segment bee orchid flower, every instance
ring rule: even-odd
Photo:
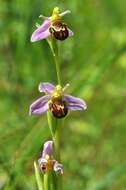
[[[60,40],[64,40],[68,37],[72,36],[73,34],[73,32],[68,28],[66,24],[62,23],[62,22],[61,18],[65,15],[71,12],[68,10],[62,13],[60,13],[60,11],[58,7],[55,7],[54,9],[51,17],[45,17],[41,15],[39,16],[43,18],[44,18],[44,22],[40,25],[37,25],[37,29],[34,31],[31,37],[31,42],[34,42],[48,38],[49,36],[53,36],[55,39]]]
[[[53,141],[48,141],[44,143],[43,150],[41,157],[38,161],[41,172],[44,174],[50,170],[54,171],[58,174],[63,174],[63,165],[59,163],[57,162],[59,161],[54,160],[53,157]]]
[[[43,93],[47,94],[38,99],[34,102],[31,104],[30,109],[29,111],[30,115],[38,115],[43,114],[43,113],[48,111],[49,110],[51,111],[54,117],[58,118],[62,118],[66,116],[68,114],[69,110],[85,110],[87,107],[86,102],[81,99],[70,95],[65,93],[64,92],[69,85],[70,84],[66,84],[64,88],[63,89],[60,85],[54,86],[53,84],[46,82],[44,83],[40,83],[39,87],[38,88],[40,92],[45,92]]]

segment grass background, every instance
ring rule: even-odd
[[[87,102],[88,108],[86,112],[72,112],[66,119],[62,131],[62,162],[65,168],[64,181],[64,190],[126,190],[126,111],[125,107],[126,99],[126,0],[120,0],[53,0],[46,1],[42,0],[1,0],[0,5],[0,100],[0,189],[5,190],[30,190],[37,189],[34,174],[33,161],[39,158],[42,146],[45,140],[50,139],[50,133],[47,125],[46,114],[41,117],[29,117],[28,113],[29,105],[42,94],[36,91],[38,84],[42,81],[47,81],[56,84],[55,68],[50,50],[46,41],[42,41],[34,43],[30,43],[30,37],[35,28],[35,23],[42,21],[37,17],[41,14],[50,16],[54,6],[59,6],[62,11],[69,9],[73,13],[62,18],[70,27],[74,32],[74,36],[64,41],[61,48],[61,64],[62,78],[65,85],[68,81],[71,85],[67,92],[84,99]]]

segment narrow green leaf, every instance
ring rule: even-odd
[[[37,185],[39,190],[43,190],[43,186],[42,181],[38,167],[36,162],[34,160],[34,163],[35,174]]]

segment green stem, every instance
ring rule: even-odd
[[[49,125],[53,139],[55,148],[56,158],[56,159],[60,161],[60,127],[58,125],[58,120],[56,118],[52,118],[52,115],[48,114],[47,113],[48,121]],[[50,47],[54,60],[56,68],[57,78],[58,83],[60,86],[62,82],[61,81],[61,73],[60,71],[59,56],[58,43],[57,42],[54,38],[50,37],[48,40],[48,43]]]
[[[57,54],[53,55],[56,67],[57,77],[58,84],[61,85],[61,76],[59,62],[59,56],[58,55],[59,53],[57,51]]]
[[[56,158],[59,162],[60,160],[60,126],[58,124],[58,120],[56,119],[55,118],[56,122],[56,129],[54,137],[54,142],[55,150]]]
[[[55,153],[55,159],[58,161],[60,161],[60,126],[58,126],[58,120],[52,116],[52,113],[48,112],[47,115],[48,122],[52,137],[54,143]],[[56,40],[51,37],[48,41],[50,47],[54,60],[56,68],[57,78],[58,85],[62,85],[61,78],[60,66],[59,61],[59,54],[58,45],[56,41]],[[53,181],[53,188],[55,188],[55,186],[59,189],[61,190],[62,188],[62,178],[60,177],[54,176]],[[44,181],[49,185],[48,177],[47,180],[45,177]],[[46,189],[44,190],[48,190],[50,189]]]
[[[60,160],[60,127],[58,127],[58,120],[57,119],[53,117],[52,112],[51,114],[48,110],[47,114],[47,118],[49,126],[49,130],[50,129],[54,144],[55,150],[55,157],[59,162]]]
[[[50,183],[49,179],[49,175],[48,171],[45,175],[44,173],[44,190],[50,190]]]
[[[59,62],[59,55],[58,44],[54,38],[53,40],[52,36],[49,40],[47,40],[49,45],[52,52],[52,53],[54,60],[56,68],[57,77],[57,81],[60,86],[62,84],[61,79],[60,65]]]

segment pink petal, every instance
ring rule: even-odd
[[[40,108],[34,110],[33,109],[31,114],[34,115],[39,115],[43,113],[48,111],[49,107],[47,102],[45,105]]]
[[[45,96],[44,96],[38,99],[34,102],[31,104],[29,112],[30,116],[31,114],[35,115],[33,114],[39,114],[45,112],[47,109],[48,111],[48,105],[47,107],[48,104],[47,103],[50,98],[50,97],[51,96],[47,95]]]
[[[51,23],[51,21],[49,20],[45,20],[41,26],[36,29],[33,33],[31,37],[31,42],[33,42],[41,40],[46,38],[50,36],[51,35],[49,31],[49,27]]]
[[[53,84],[46,82],[42,83],[40,83],[38,88],[40,92],[42,92],[50,94],[55,90],[55,86]]]
[[[48,155],[51,157],[53,153],[53,141],[48,141],[44,143],[43,151],[42,154],[42,158],[45,158],[47,154]]]
[[[61,175],[62,173],[63,175],[63,165],[59,163],[57,162],[59,161],[55,161],[54,168],[53,168],[56,173]]]
[[[66,94],[64,94],[64,96],[67,102],[69,109],[74,110],[80,110],[85,109],[83,110],[87,109],[87,105],[86,105],[85,101],[82,100],[82,99]]]
[[[71,30],[68,28],[67,28],[69,33],[69,37],[73,36],[75,34],[71,31],[73,30]]]

